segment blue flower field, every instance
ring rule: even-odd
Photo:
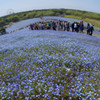
[[[89,36],[85,34],[81,33],[58,31],[46,30],[42,31],[40,30],[36,31],[36,30],[32,31],[27,28],[26,29],[20,30],[14,33],[4,35],[0,36],[0,100],[98,100],[100,97],[100,38],[95,37],[93,36]]]

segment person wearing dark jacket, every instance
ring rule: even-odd
[[[93,25],[94,26],[93,24],[91,27],[90,25],[90,34],[88,34],[92,36],[94,29]]]
[[[33,24],[30,24],[30,29],[33,30]]]
[[[87,35],[91,34],[90,33],[90,24],[88,22],[87,27]]]
[[[73,22],[71,26],[72,28],[72,32],[74,32],[74,24]]]

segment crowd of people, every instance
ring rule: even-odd
[[[93,29],[94,31],[93,25],[90,25],[88,22],[87,27],[84,27],[83,21],[79,22],[81,23],[75,22],[71,24],[70,22],[66,21],[62,21],[58,20],[60,21],[56,20],[51,20],[51,21],[37,22],[39,23],[30,24],[30,29],[33,30],[55,30],[60,31],[58,30],[67,31],[77,32],[84,33],[82,32],[86,29],[87,30],[87,34],[90,35],[94,34],[93,33]]]

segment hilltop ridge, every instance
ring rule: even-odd
[[[0,30],[3,28],[7,27],[10,23],[15,22],[16,22],[27,19],[40,17],[43,16],[60,16],[78,19],[89,22],[93,24],[97,27],[100,28],[100,14],[91,12],[82,11],[78,10],[64,9],[47,9],[43,10],[35,10],[23,12],[13,14],[2,17],[0,17]]]

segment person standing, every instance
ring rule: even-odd
[[[52,26],[53,30],[56,30],[56,23],[54,22],[53,21]]]
[[[60,29],[60,23],[58,21],[56,24],[57,28],[57,31],[61,30]]]
[[[72,28],[72,32],[74,32],[74,23],[72,23],[71,28]]]
[[[83,34],[84,27],[83,20],[82,23],[82,32]]]
[[[78,27],[77,23],[78,22],[74,23],[74,28],[75,32],[78,32]]]
[[[92,36],[94,29],[94,25],[90,26],[90,34],[88,34]]]
[[[80,33],[83,33],[84,27],[83,21],[81,21],[79,25],[79,29]]]
[[[88,22],[87,27],[87,35],[91,34],[90,33],[90,24]]]
[[[30,24],[30,29],[33,30],[33,24]]]
[[[68,21],[67,27],[67,31],[70,31],[70,23]]]
[[[68,25],[67,21],[65,21],[64,26],[64,31],[67,31],[67,23]]]

